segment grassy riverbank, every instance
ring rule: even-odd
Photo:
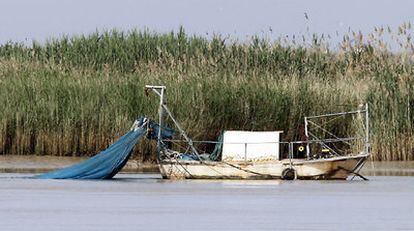
[[[346,37],[337,49],[328,49],[323,37],[317,37],[299,44],[294,41],[270,41],[254,38],[248,43],[229,41],[219,37],[211,39],[186,35],[183,30],[176,33],[158,34],[147,32],[117,32],[97,33],[86,36],[56,39],[42,45],[36,43],[30,46],[8,43],[0,47],[0,139],[0,154],[28,154],[70,156],[89,155],[101,150],[123,133],[137,116],[142,115],[157,118],[156,98],[145,98],[143,91],[144,84],[165,84],[168,89],[168,103],[178,119],[194,139],[215,139],[220,129],[280,129],[285,131],[284,136],[286,140],[297,138],[298,124],[303,122],[303,116],[311,114],[349,109],[363,102],[369,102],[371,113],[373,159],[378,160],[414,160],[414,134],[413,127],[414,91],[413,46],[409,37],[411,33],[409,25],[404,25],[397,31],[388,33],[403,41],[397,52],[391,53],[384,44],[382,37],[384,31],[380,28],[366,38],[357,33],[350,38]],[[147,161],[153,159],[153,147],[144,142],[136,150],[135,159]],[[336,131],[343,135],[349,133],[347,124],[335,123]]]

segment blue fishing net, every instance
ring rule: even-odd
[[[141,118],[136,120],[132,129],[105,150],[86,160],[80,163],[61,169],[36,176],[36,178],[43,179],[110,179],[122,169],[127,162],[132,152],[135,145],[138,141],[146,132],[146,127],[144,123],[147,119]]]

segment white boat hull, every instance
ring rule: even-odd
[[[365,161],[368,155],[362,154],[360,155],[328,158],[324,159],[309,160],[299,159],[293,159],[290,163],[289,159],[277,161],[245,162],[203,161],[202,163],[198,161],[174,160],[164,160],[159,163],[159,167],[163,178],[170,179],[276,179],[285,178],[283,173],[285,169],[289,168],[294,170],[295,175],[294,179],[345,179],[361,164]]]

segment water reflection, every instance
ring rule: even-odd
[[[103,181],[22,179],[26,174],[0,174],[0,230],[27,230],[29,226],[31,231],[52,230],[138,230],[142,228],[146,230],[289,230],[413,230],[414,224],[412,217],[414,186],[414,177],[386,176],[371,176],[369,181],[280,181],[276,180],[262,181],[251,181],[227,180],[221,181],[199,180],[164,180],[159,178],[159,174],[118,174],[115,180]]]

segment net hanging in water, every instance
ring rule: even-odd
[[[36,176],[36,178],[43,179],[110,179],[120,171],[124,167],[133,151],[135,145],[141,137],[145,134],[146,130],[147,118],[140,118],[134,122],[133,128],[105,150],[84,161],[68,167],[61,169]]]

